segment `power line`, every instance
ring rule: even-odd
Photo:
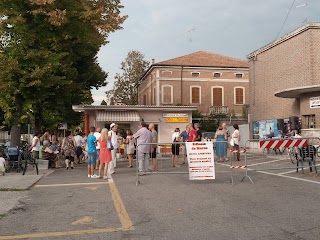
[[[293,1],[289,10],[283,23],[280,29],[280,30],[277,35],[275,39],[276,40],[280,34],[285,24],[292,9],[296,0],[293,0]]]

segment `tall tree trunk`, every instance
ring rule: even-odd
[[[14,114],[13,120],[13,124],[11,128],[10,135],[11,133],[11,142],[10,146],[13,147],[20,146],[21,130],[21,122],[20,122],[22,114],[22,110],[23,108],[21,102],[19,101],[19,97],[17,97],[16,110],[16,111]]]
[[[34,112],[35,124],[34,128],[35,132],[41,132],[42,121],[43,117],[43,113],[41,108],[37,108]]]

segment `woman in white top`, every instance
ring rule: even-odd
[[[172,167],[179,167],[178,163],[178,159],[179,153],[180,144],[175,143],[177,142],[181,142],[180,133],[180,129],[178,128],[176,128],[174,133],[172,135],[172,143],[173,141],[172,148]]]
[[[239,150],[240,135],[239,128],[238,124],[235,124],[233,125],[234,131],[232,135],[233,143],[234,143],[233,150]],[[235,160],[236,161],[240,161],[240,153],[238,152],[236,153],[234,153],[233,156]]]
[[[29,150],[32,152],[32,157],[35,159],[39,159],[40,143],[40,141],[41,133],[36,132],[32,140],[32,144]]]
[[[128,164],[129,162],[128,168],[132,168],[133,156],[135,148],[134,142],[135,144],[135,139],[133,138],[133,134],[131,130],[129,129],[127,129],[126,132],[127,136],[125,142],[126,146],[127,144],[126,151],[127,151],[126,153],[128,157]]]

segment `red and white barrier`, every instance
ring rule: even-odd
[[[230,150],[231,153],[246,153],[246,149],[242,149],[244,150]]]
[[[248,167],[246,166],[230,166],[231,169],[245,169]]]
[[[303,147],[308,145],[308,143],[307,139],[271,139],[269,140],[262,140],[258,143],[260,143],[260,148],[265,148],[270,149],[277,148],[275,149],[284,148],[299,147]]]

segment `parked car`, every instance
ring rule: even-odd
[[[214,141],[215,132],[203,132],[202,135],[201,141]]]

